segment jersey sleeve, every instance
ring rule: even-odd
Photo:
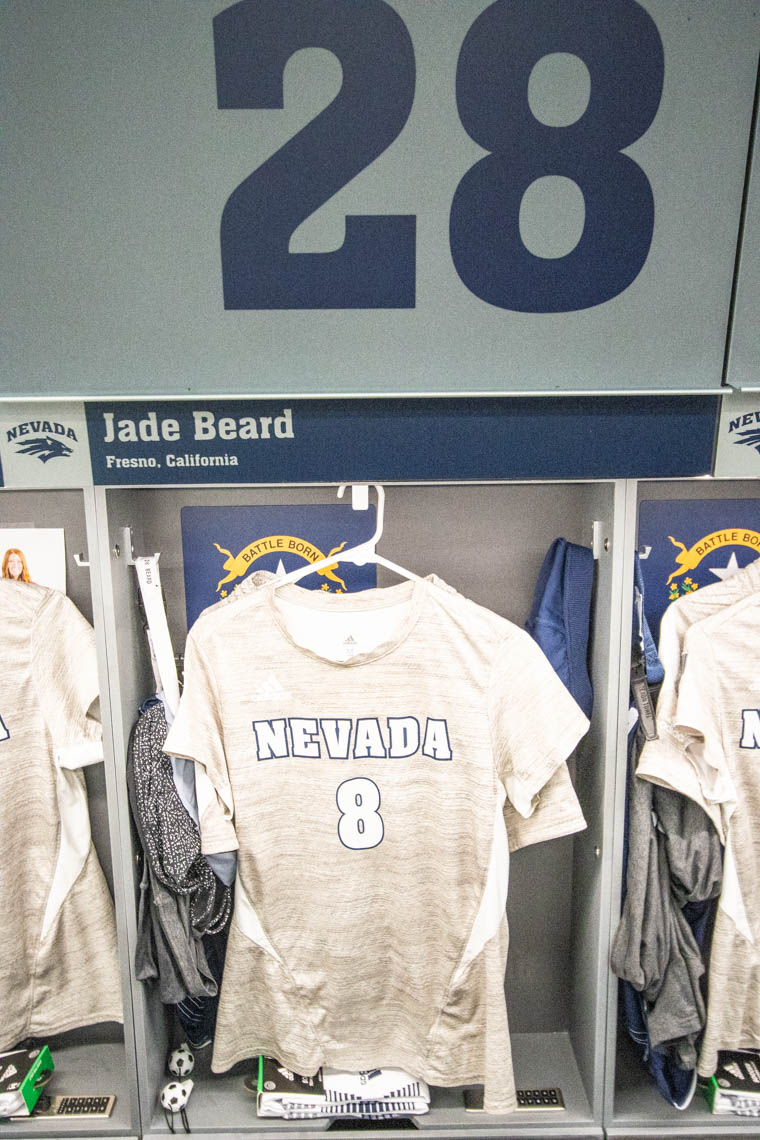
[[[717,665],[705,627],[694,626],[686,637],[685,663],[679,686],[674,728],[682,740],[687,754],[699,781],[702,805],[712,817],[715,813],[715,808],[719,806],[724,820],[729,817],[737,803],[737,793],[728,766],[724,748],[722,718],[720,706]]]
[[[657,699],[657,715],[658,729],[661,722],[666,726],[672,724],[676,706],[678,687],[682,665],[683,644],[688,623],[684,624],[684,617],[678,603],[674,602],[664,613],[661,620],[658,647],[658,655],[664,670],[664,675]]]
[[[199,769],[196,781],[202,852],[208,855],[235,850],[239,847],[234,827],[234,804],[225,755],[221,702],[213,671],[191,630],[186,643],[184,669],[184,686],[177,713],[168,734],[164,747],[164,752],[194,761]]]
[[[562,762],[535,797],[535,808],[527,819],[518,813],[508,798],[505,803],[504,816],[510,853],[533,844],[583,831],[587,825],[574,789],[567,764]]]
[[[61,768],[77,769],[103,760],[102,728],[99,718],[99,688],[95,642],[93,629],[71,600],[62,592],[50,589],[38,610],[32,626],[31,643],[32,668],[42,713],[51,735],[56,762]]]
[[[540,792],[562,766],[588,728],[589,721],[559,678],[541,650],[527,633],[516,628],[502,644],[493,666],[488,698],[490,730],[496,769],[514,811],[525,820],[531,817],[538,807]],[[561,793],[571,802],[565,808],[575,817],[580,811],[572,784],[561,777]],[[546,811],[544,839],[566,832],[552,830],[551,812]],[[557,812],[557,825],[562,814]]]
[[[645,743],[639,756],[636,771],[638,777],[686,796],[704,807],[697,771],[686,750],[683,738],[675,726],[679,687],[683,664],[684,644],[689,622],[682,604],[692,598],[683,598],[673,603],[665,610],[661,620],[658,653],[664,669],[664,678],[658,694],[656,712],[657,737]]]
[[[721,744],[720,714],[715,683],[715,667],[708,638],[698,622],[689,629],[682,643],[678,658],[679,676],[667,694],[667,704],[661,712],[658,701],[658,737],[646,743],[640,757],[636,772],[639,777],[677,792],[696,802],[708,815],[725,843],[723,810],[730,811],[734,795],[732,782],[726,769]]]

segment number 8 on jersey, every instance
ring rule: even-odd
[[[342,782],[337,788],[336,799],[341,816],[338,825],[338,834],[342,844],[348,848],[357,850],[368,849],[378,846],[384,837],[384,824],[378,810],[381,800],[379,789],[372,780],[362,777],[356,777]]]

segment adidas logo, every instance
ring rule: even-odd
[[[0,1076],[0,1081],[5,1082],[11,1077],[18,1073],[18,1069],[11,1062],[7,1067],[4,1072]]]
[[[257,701],[261,701],[279,697],[284,697],[289,695],[277,677],[272,673],[268,673],[262,679],[256,692],[251,695],[251,699]]]

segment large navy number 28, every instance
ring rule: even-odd
[[[648,255],[654,228],[654,199],[646,174],[623,150],[642,136],[654,119],[662,92],[665,61],[656,25],[636,0],[608,0],[597,6],[582,0],[496,0],[478,16],[463,41],[456,72],[456,104],[464,130],[488,153],[465,172],[452,197],[449,233],[452,260],[463,285],[485,302],[504,309],[534,313],[565,312],[592,307],[619,295],[638,275]],[[403,130],[414,99],[415,61],[408,30],[386,0],[241,0],[214,18],[218,107],[283,107],[282,75],[288,58],[300,48],[319,47],[333,51],[343,67],[343,84],[336,99],[237,187],[226,203],[220,228],[225,306],[230,309],[299,308],[409,308],[415,305],[415,217],[406,215],[347,216],[344,245],[329,253],[289,253],[288,244],[293,230],[384,151]],[[582,189],[585,206],[584,228],[575,249],[560,257],[541,257],[527,248],[520,236],[519,211],[524,194],[539,177],[568,177]],[[567,126],[546,125],[534,116],[528,103],[528,79],[539,60],[558,51],[580,57],[590,74],[590,98],[584,114]]]

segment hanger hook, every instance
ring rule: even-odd
[[[376,524],[375,533],[361,546],[368,546],[375,547],[382,536],[383,531],[385,494],[384,489],[380,484],[351,484],[352,494],[362,488],[367,489],[371,486],[374,487],[377,497],[376,514]],[[346,489],[349,484],[341,484],[338,488],[337,494],[339,498],[343,498]],[[359,509],[358,506],[354,509]]]

